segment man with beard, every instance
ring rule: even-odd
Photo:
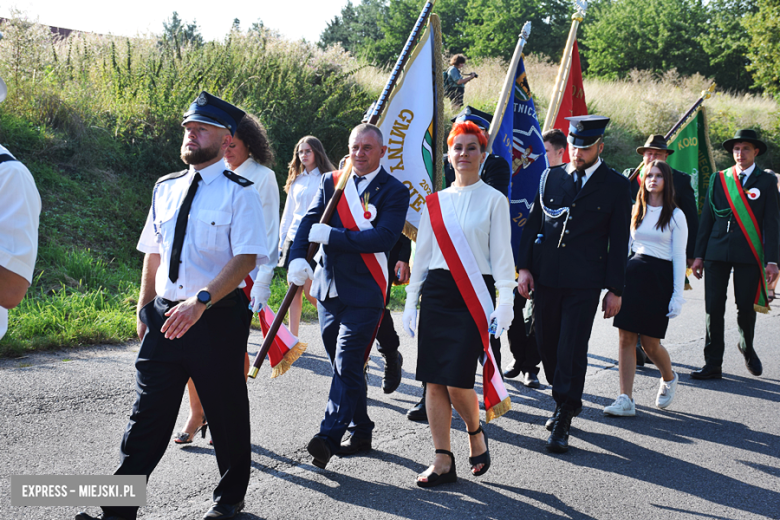
[[[249,181],[224,168],[222,158],[244,113],[240,109],[203,91],[183,116],[184,138],[180,155],[190,169],[160,177],[153,190],[152,205],[137,248],[145,254],[138,308],[137,334],[142,341],[136,362],[137,396],[120,448],[120,464],[116,475],[147,475],[147,480],[168,447],[185,386],[192,377],[210,425],[221,479],[213,494],[214,504],[203,519],[232,519],[243,507],[250,471],[250,439],[249,406],[244,374],[244,360],[251,316],[242,290],[244,278],[255,266],[269,262],[260,197]],[[103,507],[99,520],[135,520],[138,507]],[[92,516],[80,512],[75,520],[91,520]]]
[[[535,313],[535,331],[547,380],[552,384],[556,407],[548,426],[552,433],[547,441],[547,450],[559,453],[567,451],[571,421],[582,409],[582,396],[587,366],[588,343],[602,288],[607,290],[602,305],[605,320],[614,317],[620,310],[629,238],[630,206],[630,186],[628,180],[604,163],[600,157],[604,147],[603,135],[610,118],[592,115],[566,118],[570,123],[568,138],[570,161],[565,170],[557,168],[544,175],[525,229],[540,231],[523,234],[519,245],[518,264],[518,294],[527,299],[534,290]]]

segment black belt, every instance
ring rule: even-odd
[[[236,289],[212,305],[212,308],[226,308],[233,307],[240,303],[242,289]],[[160,297],[159,297],[162,302],[166,304],[169,308],[173,307],[183,302],[185,300],[177,301],[173,301]]]

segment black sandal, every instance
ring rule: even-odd
[[[440,475],[434,472],[429,473],[426,477],[427,481],[416,480],[418,486],[420,487],[427,488],[437,486],[441,484],[458,482],[457,480],[455,461],[453,454],[449,451],[441,449],[436,449],[435,454],[447,454],[451,459],[451,467],[448,472]]]
[[[474,457],[469,457],[469,464],[473,467],[479,464],[483,464],[483,467],[478,471],[471,473],[475,476],[480,476],[487,472],[491,464],[491,460],[488,445],[488,438],[481,425],[476,431],[467,433],[471,436],[481,433],[483,434],[486,447],[486,451],[482,454]]]

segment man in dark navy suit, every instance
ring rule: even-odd
[[[518,257],[518,293],[528,300],[533,289],[535,306],[535,332],[546,377],[551,384],[556,408],[546,427],[553,432],[547,440],[547,450],[559,453],[567,451],[571,420],[580,412],[586,372],[588,344],[602,289],[608,289],[601,305],[605,320],[614,317],[620,310],[628,248],[630,213],[630,188],[628,180],[601,160],[603,137],[609,118],[594,115],[567,118],[570,122],[568,141],[571,161],[565,170],[553,169],[543,178],[526,226],[531,233],[524,232],[521,238]]]
[[[366,214],[371,214],[369,230],[348,230],[340,217],[341,211],[335,211],[328,225],[318,223],[335,189],[333,172],[324,175],[316,199],[302,220],[291,249],[291,260],[288,271],[288,281],[301,286],[309,278],[313,279],[311,290],[318,302],[318,312],[323,342],[333,365],[333,377],[326,411],[319,432],[306,446],[316,466],[324,468],[334,453],[350,454],[371,449],[371,438],[374,425],[367,413],[366,382],[363,373],[365,351],[373,344],[374,335],[383,313],[386,285],[380,286],[363,255],[383,254],[386,270],[386,256],[401,235],[409,204],[409,191],[402,183],[388,174],[379,164],[386,151],[381,131],[376,126],[364,123],[354,128],[349,139],[350,159],[355,176],[346,182],[354,182],[361,201],[367,200]],[[305,258],[310,243],[321,243],[313,273]],[[347,430],[350,434],[342,443],[342,438]]]

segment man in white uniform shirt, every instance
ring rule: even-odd
[[[30,171],[0,144],[0,340],[5,334],[8,327],[8,310],[17,306],[24,297],[32,280],[38,245],[38,230],[41,200]],[[0,103],[5,99],[7,91],[4,81],[0,77]]]
[[[250,471],[251,454],[248,398],[244,376],[244,360],[251,316],[243,290],[245,276],[257,266],[269,262],[260,197],[251,182],[224,168],[222,157],[244,112],[203,91],[184,116],[182,159],[190,169],[162,177],[155,185],[152,206],[137,248],[145,254],[138,308],[138,334],[142,341],[137,360],[137,397],[120,448],[119,475],[150,475],[169,444],[186,382],[192,377],[210,425],[221,479],[213,494],[214,504],[203,519],[232,519],[243,507]],[[135,520],[138,507],[103,507],[102,520]],[[81,512],[75,520],[90,520],[94,517]]]

